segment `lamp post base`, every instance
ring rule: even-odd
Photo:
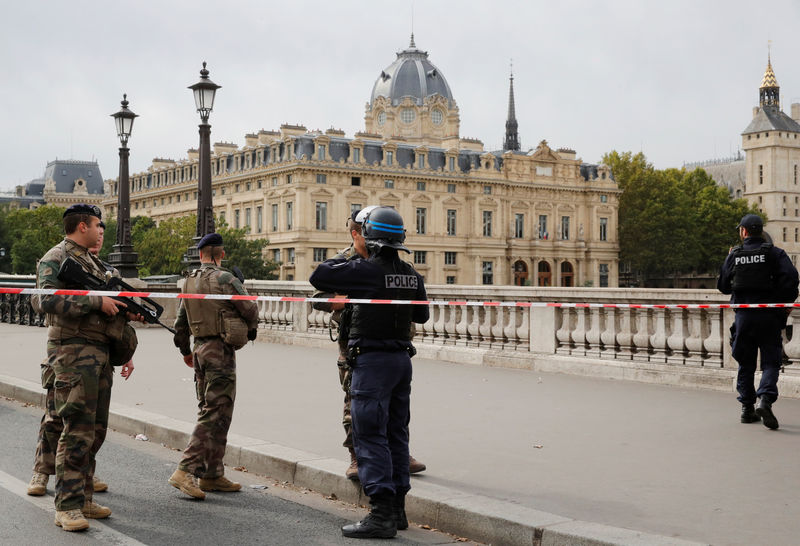
[[[138,254],[133,251],[132,245],[113,245],[113,252],[109,254],[109,263],[118,270],[123,278],[138,278]]]

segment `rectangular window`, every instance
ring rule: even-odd
[[[235,191],[236,193],[240,192],[240,184],[236,184],[235,187]]]
[[[361,185],[361,181],[360,177],[353,176],[355,177],[351,177],[351,185],[354,186],[359,186]]]
[[[782,241],[785,242],[787,241],[787,228],[784,227],[782,230]]]
[[[292,175],[287,175],[287,184],[291,184],[292,182]]]
[[[257,232],[260,233],[263,231],[263,209],[262,205],[257,207],[256,218]]]
[[[388,189],[393,189],[394,187],[394,181],[392,180],[385,180],[384,183],[385,188]]]
[[[763,184],[763,165],[759,165],[758,168],[758,170],[759,184]]]
[[[295,249],[293,248],[287,248],[287,261],[290,265],[295,263]]]
[[[226,218],[225,212],[223,211],[224,212],[220,212],[220,216],[221,222],[225,222]]]
[[[286,202],[286,216],[287,230],[292,230],[293,226],[293,202]]]
[[[242,212],[238,209],[234,211],[234,225],[235,229],[239,229],[241,227],[240,216],[240,212]]]
[[[452,251],[445,251],[445,254],[444,259],[445,265],[456,265],[456,261],[457,253]]]
[[[257,183],[257,188],[260,189],[262,188],[263,184],[263,180],[258,180]]]
[[[245,212],[245,225],[247,229],[247,232],[252,232],[251,213],[251,209],[246,207]]]
[[[517,238],[524,238],[524,214],[518,213],[515,214],[514,237]]]
[[[227,188],[223,187],[221,189],[221,194],[224,195],[226,194],[226,189]]]
[[[418,168],[422,169],[423,168],[425,167],[425,156],[426,155],[422,154],[418,156]]]
[[[455,170],[455,158],[453,157],[449,157],[448,160],[448,168],[451,172]]]
[[[483,187],[483,193],[487,195],[490,195],[492,192],[492,187],[487,185]]]
[[[569,240],[570,232],[569,234],[570,221],[570,217],[566,216],[562,216],[561,221],[561,240]]]
[[[273,261],[277,263],[281,261],[281,250],[279,249],[275,249],[271,252],[273,253],[272,260]]]
[[[313,248],[313,262],[324,262],[327,258],[327,248]]]
[[[456,217],[457,211],[454,209],[447,209],[447,235],[452,236],[456,236]]]
[[[493,261],[482,261],[482,284],[489,285],[493,284]]]
[[[421,265],[426,264],[426,251],[414,251],[414,262],[415,264],[419,264]]]
[[[599,266],[599,287],[609,287],[609,265],[601,263]]]
[[[278,178],[276,177],[272,177],[272,186],[277,186],[278,184]]]
[[[448,183],[450,184],[447,184],[447,193],[456,193],[456,185],[452,183]]]
[[[600,233],[599,235],[600,241],[607,241],[608,218],[600,218]]]
[[[492,211],[482,211],[483,223],[483,236],[488,237],[492,237]]]
[[[318,160],[323,161],[326,159],[326,146],[324,145],[319,145],[318,148]]]
[[[178,194],[176,197],[177,202],[180,203],[181,201],[181,194]],[[212,194],[213,196],[213,191]]]
[[[454,276],[447,276],[446,279],[446,284],[455,284],[456,282],[456,277]]]
[[[350,209],[351,217],[354,212],[359,211],[363,208],[361,204],[359,203],[353,203],[352,205],[351,203]]]
[[[422,235],[426,234],[426,218],[427,208],[416,208],[416,233]]]
[[[360,163],[360,152],[361,152],[359,148],[354,148],[353,151],[353,162],[356,163]]]
[[[607,195],[600,195],[600,202],[602,203],[606,203],[607,201]]]
[[[393,152],[391,151],[387,151],[386,154],[386,165],[388,166],[392,166],[393,162]]]
[[[797,228],[795,228],[794,233],[794,241],[797,242],[798,242],[799,239],[798,238],[800,234],[799,232],[800,230]]]
[[[794,184],[797,185],[798,183],[798,165],[795,164],[793,167],[794,175]]]
[[[251,183],[248,182],[246,185],[246,191],[250,191],[251,189]]]
[[[547,229],[547,215],[539,215],[539,239],[548,240],[549,236]]]
[[[279,221],[278,216],[278,204],[271,204],[271,213],[272,217],[271,228],[272,231],[278,231],[278,225]]]
[[[316,202],[315,213],[315,226],[316,230],[324,231],[327,230],[327,202]]]
[[[425,191],[426,189],[426,183],[421,181],[418,181],[417,184],[417,191]]]
[[[317,174],[316,177],[316,183],[319,184],[326,184],[327,181],[326,176],[325,174]]]

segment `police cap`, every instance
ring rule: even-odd
[[[221,236],[217,233],[211,233],[206,235],[198,242],[197,246],[198,250],[206,246],[223,246],[223,240]]]
[[[101,213],[100,208],[95,205],[91,205],[83,203],[78,204],[74,204],[67,208],[63,214],[64,219],[67,215],[77,214],[84,214],[94,216],[101,220]]]
[[[749,231],[747,232],[760,233],[763,229],[763,222],[760,216],[753,214],[748,214],[743,217],[737,227],[743,227]]]

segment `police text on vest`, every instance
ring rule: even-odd
[[[394,288],[417,289],[417,277],[414,275],[406,275],[395,274],[391,275],[385,275],[385,288]]]
[[[757,263],[764,263],[766,260],[766,256],[762,254],[763,255],[745,256],[740,256],[735,258],[735,265],[743,265]]]

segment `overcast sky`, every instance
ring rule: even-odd
[[[800,1],[778,0],[763,3],[741,0],[524,1],[318,0],[213,2],[206,0],[181,1],[33,0],[4,4],[0,36],[0,119],[2,160],[0,191],[41,176],[48,161],[58,158],[98,159],[104,179],[117,177],[119,143],[112,118],[124,91],[137,118],[130,143],[132,174],[146,169],[154,157],[185,158],[187,149],[198,145],[198,118],[189,86],[198,80],[202,61],[207,61],[212,80],[221,85],[211,119],[213,140],[243,144],[245,134],[296,122],[312,129],[340,128],[350,137],[363,127],[364,108],[376,78],[395,58],[395,52],[408,46],[412,23],[417,45],[443,73],[460,108],[461,136],[480,138],[489,150],[501,147],[507,110],[509,60],[513,57],[517,117],[524,150],[546,139],[552,147],[572,147],[585,162],[597,162],[610,150],[643,152],[659,168],[680,167],[683,163],[733,155],[740,145],[740,134],[750,121],[767,60],[767,41],[772,40],[772,64],[781,88],[782,108],[789,114],[791,102],[800,102]]]

